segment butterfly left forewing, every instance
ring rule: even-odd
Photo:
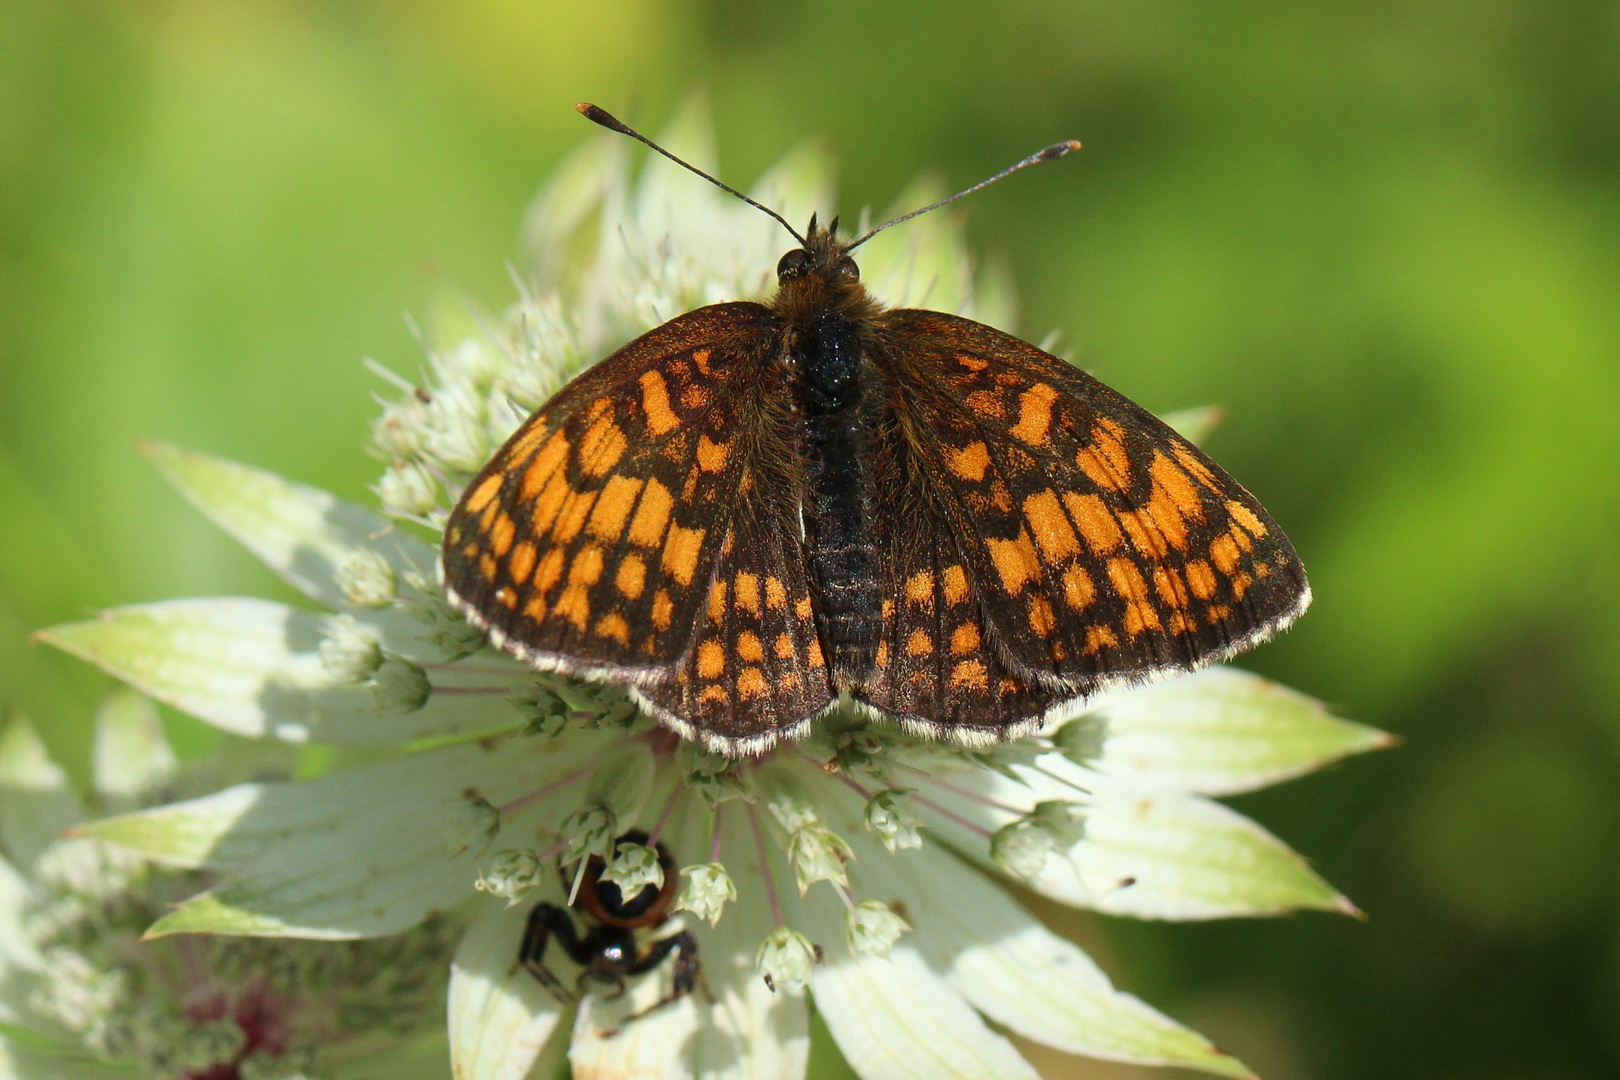
[[[442,558],[446,588],[454,604],[503,648],[540,667],[640,682],[656,680],[685,655],[699,621],[717,557],[728,531],[763,401],[781,393],[781,375],[765,361],[778,329],[767,308],[738,302],[698,309],[653,330],[581,375],[524,424],[465,490],[447,525]]]
[[[1077,369],[1013,337],[962,318],[905,309],[883,316],[876,354],[889,382],[894,430],[935,481],[937,501],[956,531],[961,552],[995,646],[1016,674],[1033,683],[1083,694],[1116,682],[1138,680],[1230,655],[1284,627],[1303,610],[1310,596],[1299,560],[1280,529],[1249,494],[1203,454],[1146,411]]]

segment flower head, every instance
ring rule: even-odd
[[[567,1053],[577,1076],[625,1075],[684,1054],[694,1070],[802,1076],[808,1056],[810,996],[857,1073],[886,1078],[901,1059],[919,1076],[1034,1075],[990,1023],[1070,1052],[1244,1076],[1245,1068],[1201,1037],[1121,991],[1075,946],[1044,929],[997,884],[1003,874],[1058,902],[1131,917],[1185,919],[1352,907],[1278,840],[1209,797],[1253,789],[1383,743],[1378,732],[1333,718],[1306,697],[1224,666],[1095,701],[1080,718],[1016,742],[974,749],[931,741],[853,712],[832,712],[803,740],[748,757],[717,756],[655,725],[618,689],[533,671],[494,651],[444,603],[435,575],[435,538],[462,486],[524,417],[585,364],[635,334],[701,303],[765,294],[783,239],[772,221],[658,162],[633,181],[619,140],[598,139],[564,166],[529,218],[534,276],[517,304],[470,339],[432,347],[424,385],[401,381],[373,431],[384,517],[258,470],[162,446],[151,455],[192,502],[333,615],[250,599],[186,600],[121,609],[43,635],[162,700],[240,736],[372,747],[372,762],[299,783],[253,783],[95,823],[83,831],[176,868],[213,872],[219,883],[157,919],[148,931],[356,940],[408,930],[454,908],[470,922],[450,964],[450,1046],[455,1076],[469,1080],[524,1076],[539,1058]],[[580,1001],[534,977],[543,967],[565,992],[576,969],[554,933],[536,957],[525,925],[541,903],[572,912],[588,942],[591,921],[579,890],[613,882],[622,897],[670,895],[634,948],[690,932],[703,973],[698,992],[675,997],[667,964],[632,979],[621,997],[610,980],[582,978]],[[1010,323],[1008,292],[970,266],[948,217],[939,213],[878,236],[862,250],[866,282],[879,297]],[[795,154],[756,186],[761,200],[789,209],[830,204],[820,156]],[[691,115],[671,144],[706,144]]]

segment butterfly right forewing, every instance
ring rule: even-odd
[[[1018,677],[1061,694],[1082,695],[1119,681],[1137,681],[1224,657],[1286,625],[1310,600],[1302,567],[1286,537],[1254,499],[1207,457],[1149,413],[1067,363],[992,328],[941,313],[904,310],[883,315],[878,356],[889,380],[895,437],[922,462],[941,513],[949,520],[993,646]]]

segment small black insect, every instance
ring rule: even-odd
[[[677,867],[668,850],[661,843],[655,848],[663,874],[662,888],[646,885],[627,900],[616,883],[602,879],[605,863],[598,855],[589,858],[570,909],[542,902],[530,914],[518,957],[519,964],[564,1001],[573,997],[544,962],[545,950],[553,939],[581,969],[575,987],[582,996],[589,980],[614,987],[610,999],[624,994],[627,978],[643,975],[659,967],[672,952],[676,956],[673,986],[669,993],[650,1006],[624,1018],[622,1024],[636,1020],[694,991],[700,974],[696,939],[688,929],[650,942],[643,949],[636,932],[654,929],[667,921],[675,895]],[[622,835],[615,844],[648,844],[649,834],[636,830]],[[582,938],[576,930],[572,912],[579,913],[590,922]],[[565,873],[564,888],[572,884]]]

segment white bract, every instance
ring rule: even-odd
[[[1069,724],[1014,744],[975,749],[926,742],[852,713],[834,713],[806,740],[745,759],[718,758],[652,725],[615,689],[533,672],[487,647],[437,596],[435,536],[461,487],[522,418],[586,364],[649,327],[705,302],[766,295],[787,239],[770,219],[658,160],[632,180],[626,141],[602,135],[563,166],[527,222],[533,272],[519,302],[466,339],[431,348],[423,386],[403,383],[373,431],[386,470],[376,489],[392,522],[314,489],[198,453],[153,447],[155,460],[198,507],[333,616],[252,599],[186,600],[121,609],[43,635],[157,698],[240,736],[368,747],[368,763],[297,783],[251,783],[84,826],[83,832],[215,883],[156,921],[152,935],[205,932],[346,940],[400,933],[453,909],[469,924],[450,964],[450,1061],[457,1080],[521,1080],[567,1054],[576,1077],[802,1077],[808,1058],[808,992],[854,1070],[867,1080],[1033,1077],[1001,1029],[1075,1053],[1243,1076],[1248,1070],[1210,1042],[1121,991],[1074,945],[1042,928],[996,882],[1003,871],[1060,903],[1139,918],[1188,919],[1354,908],[1279,840],[1209,797],[1254,789],[1386,743],[1377,731],[1333,718],[1311,699],[1226,666],[1103,699]],[[551,994],[516,963],[525,917],[537,901],[564,904],[593,855],[628,889],[662,881],[655,844],[672,854],[681,876],[671,919],[651,934],[694,933],[704,978],[700,991],[625,1025],[623,1019],[669,992],[668,967],[632,980],[622,998],[589,981],[578,1003]],[[954,311],[1008,327],[1009,292],[971,267],[948,213],[937,213],[880,235],[862,250],[863,279],[882,301]],[[753,193],[797,220],[833,205],[821,156],[801,151],[767,174]],[[697,116],[688,114],[665,139],[703,166],[709,140]],[[554,947],[546,959],[571,988],[574,968]],[[933,193],[912,190],[903,209]]]

